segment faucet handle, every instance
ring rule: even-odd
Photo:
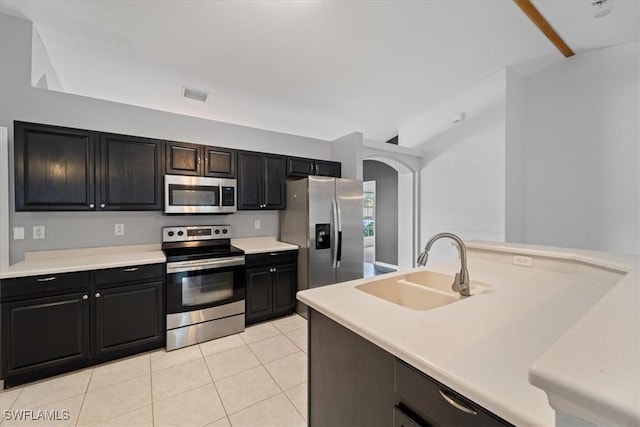
[[[455,276],[454,281],[451,287],[454,292],[459,292],[461,296],[470,296],[470,286],[468,278],[468,273],[464,273],[461,277],[461,272],[457,272]]]

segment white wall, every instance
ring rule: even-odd
[[[355,132],[339,138],[331,142],[331,157],[333,161],[341,162],[341,172],[342,178],[359,180],[363,180],[363,156],[362,152],[363,148],[363,135],[359,132]]]
[[[505,107],[506,71],[502,70],[433,109],[400,129],[400,144],[423,149],[427,152],[421,172],[420,222],[421,228],[421,249],[432,235],[444,231],[456,233],[465,240],[477,239],[503,241],[505,237]],[[429,263],[455,257],[457,251],[447,243],[438,243],[433,247]],[[458,112],[466,112],[466,120],[455,124],[450,122],[449,116]]]
[[[331,144],[325,141],[208,120],[31,87],[32,63],[32,24],[22,19],[0,14],[0,126],[8,127],[10,158],[13,154],[13,121],[18,120],[164,139],[322,159],[331,159]],[[10,241],[10,257],[12,263],[21,260],[25,251],[44,250],[93,246],[104,246],[160,242],[160,227],[167,225],[185,225],[199,223],[213,224],[230,223],[235,236],[279,235],[278,212],[244,212],[231,215],[182,217],[164,216],[157,212],[98,212],[62,213],[14,212],[13,165],[11,160],[9,173],[11,190],[9,197],[11,227],[25,226],[26,240]],[[31,240],[31,227],[35,225],[46,225],[46,238],[42,240]],[[116,222],[125,224],[126,236],[115,236],[113,230]],[[46,58],[40,51],[38,70],[47,70]],[[261,219],[262,227],[259,231],[253,228],[253,219]],[[4,197],[1,203],[8,203]]]
[[[505,148],[506,152],[505,165],[505,241],[521,243],[525,242],[526,200],[525,190],[526,170],[525,152],[526,130],[526,80],[507,68],[506,72],[505,127]]]
[[[531,77],[528,81],[526,152],[526,216],[525,239],[529,243],[640,254],[640,166],[639,103],[638,88],[640,76],[637,42],[576,55]]]

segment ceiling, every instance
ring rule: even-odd
[[[328,140],[359,130],[368,139],[383,141],[396,135],[399,127],[507,65],[525,76],[564,58],[511,0],[427,1],[104,1],[52,1],[0,0],[0,12],[22,17],[34,22],[65,92],[238,124]],[[638,40],[638,0],[608,0],[614,11],[606,18],[594,19],[591,0],[541,0],[533,2],[575,53]],[[205,103],[180,97],[184,85],[211,93]]]

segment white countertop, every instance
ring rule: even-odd
[[[167,260],[159,245],[138,245],[107,247],[49,251],[29,252],[25,253],[25,260],[4,268],[0,269],[0,279],[12,278],[80,271],[102,269],[145,264],[163,263]]]
[[[593,371],[623,362],[620,368],[627,371],[626,379],[607,376],[602,391],[592,390],[589,396],[609,395],[608,399],[626,407],[634,398],[633,394],[617,399],[614,385],[627,385],[639,379],[640,369],[631,359],[638,356],[638,342],[637,325],[615,330],[623,332],[611,344],[629,340],[636,342],[623,347],[630,354],[618,360],[617,352],[600,346],[605,329],[594,329],[595,334],[588,334],[589,323],[582,327],[582,334],[574,338],[577,342],[565,341],[564,333],[595,316],[594,322],[602,321],[601,315],[621,324],[626,320],[619,313],[618,305],[635,306],[636,320],[638,300],[613,301],[598,314],[595,309],[619,292],[632,297],[623,282],[616,284],[599,279],[599,273],[588,276],[513,265],[475,258],[471,253],[469,261],[470,279],[492,284],[492,288],[470,298],[428,311],[413,311],[355,289],[357,285],[370,281],[364,279],[298,292],[298,298],[305,303],[510,422],[519,425],[555,425],[555,412],[549,404],[545,392],[528,382],[529,368],[540,360],[550,365],[536,367],[557,378],[558,393],[571,393],[577,375],[579,390],[585,391]],[[583,263],[596,257],[607,269],[615,265],[626,271],[631,268],[628,262],[638,258],[609,256],[598,257],[596,252],[582,254],[532,247],[482,243],[474,245],[514,253],[530,250],[540,256],[553,258],[555,253],[566,259]],[[460,269],[457,259],[427,269],[452,275]],[[564,368],[577,360],[581,361],[574,372]],[[405,271],[383,276],[387,278],[404,275]],[[628,273],[622,281],[635,280]],[[590,365],[588,372],[580,370]],[[575,350],[582,353],[576,358]],[[640,418],[636,407],[635,416]]]
[[[267,236],[265,237],[237,238],[231,239],[231,244],[236,247],[242,250],[247,254],[252,254],[270,252],[274,252],[292,250],[297,250],[299,246],[279,241],[275,236]]]

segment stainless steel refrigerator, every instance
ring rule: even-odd
[[[287,202],[286,209],[280,213],[280,240],[299,246],[298,265],[298,290],[302,290],[357,279],[363,277],[363,190],[361,181],[324,177],[311,177],[286,183]],[[306,317],[306,306],[298,301],[296,311]]]

